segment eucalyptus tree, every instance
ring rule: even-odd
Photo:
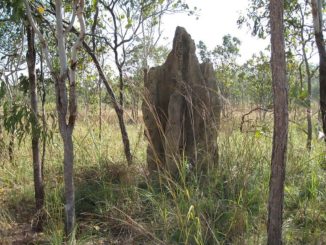
[[[302,103],[306,109],[307,131],[307,141],[306,145],[308,150],[311,150],[312,132],[312,111],[311,107],[312,99],[312,81],[314,74],[314,72],[311,67],[310,60],[313,54],[313,42],[312,38],[313,34],[313,29],[309,17],[311,14],[311,9],[307,0],[289,0],[284,2],[284,15],[285,39],[288,58],[298,57],[302,62],[299,67],[301,72],[299,78],[301,80],[306,79],[307,89],[306,95],[303,99],[305,103]],[[262,38],[264,38],[271,32],[268,24],[269,6],[267,0],[251,0],[247,12],[246,17],[243,16],[239,18],[238,22],[240,26],[244,23],[246,23],[252,28],[252,34]]]
[[[150,66],[157,66],[163,64],[167,56],[169,51],[167,47],[162,45],[150,44],[153,40],[146,40],[152,38],[150,36],[146,36],[145,40],[142,40],[140,44],[136,45],[133,49],[133,51],[126,60],[125,68],[126,86],[126,95],[129,95],[129,103],[130,103],[132,119],[137,122],[140,102],[142,97],[143,88],[144,80]]]
[[[122,137],[126,159],[130,166],[132,163],[132,156],[130,148],[130,143],[128,133],[126,129],[124,117],[124,109],[125,71],[126,60],[133,51],[135,47],[143,26],[148,21],[168,13],[173,13],[182,10],[188,10],[189,6],[182,1],[178,0],[100,0],[94,2],[93,6],[94,12],[94,20],[90,30],[86,34],[87,38],[83,43],[84,50],[89,54],[93,61],[101,79],[108,93],[117,116]],[[112,51],[114,63],[118,71],[119,83],[119,89],[118,94],[114,91],[112,83],[105,74],[103,67],[99,61],[97,52],[92,48],[94,45],[94,40],[103,40],[96,43],[106,45],[111,48],[105,57],[109,57]],[[156,26],[159,22],[154,22],[151,23]],[[72,31],[78,32],[76,29]]]
[[[1,1],[0,4],[0,53],[0,73],[7,92],[7,96],[2,98],[2,102],[6,100],[3,99],[6,98],[7,103],[1,103],[4,108],[4,105],[8,109],[14,105],[17,101],[15,88],[19,84],[18,74],[21,70],[25,69],[24,64],[24,42],[25,42],[23,18],[21,5],[20,1],[13,0],[9,1]],[[15,127],[7,127],[9,134],[8,155],[9,153],[10,162],[14,164],[14,159]]]
[[[240,49],[241,41],[236,37],[235,37],[228,34],[222,37],[222,45],[217,45],[212,52],[212,61],[215,66],[216,74],[217,74],[217,78],[221,85],[221,91],[223,95],[235,102],[239,102],[239,96],[243,87],[242,84],[239,84],[238,76],[239,66],[236,59],[240,57]]]
[[[37,90],[36,65],[35,34],[28,22],[24,13],[23,2],[15,0],[5,1],[0,4],[0,10],[2,18],[0,21],[0,31],[2,35],[0,41],[1,60],[0,65],[4,70],[3,75],[7,85],[7,89],[10,100],[3,104],[5,128],[9,131],[11,138],[9,145],[9,155],[12,162],[13,156],[14,137],[17,137],[19,142],[29,133],[31,133],[32,143],[32,155],[34,182],[36,216],[33,220],[32,226],[34,230],[41,231],[42,229],[44,198],[43,171],[40,156],[40,150],[39,145],[41,129],[38,120]],[[25,70],[25,62],[27,63],[28,79],[21,75],[18,80],[18,72]],[[28,91],[29,92],[30,102],[29,107],[24,101]],[[23,96],[20,96],[18,89],[23,91]],[[26,59],[23,55],[26,48]]]
[[[261,52],[257,55],[255,55],[242,65],[241,71],[239,75],[239,79],[242,87],[244,85],[243,91],[241,95],[243,99],[254,104],[258,108],[264,109],[258,111],[266,113],[265,109],[271,108],[272,100],[272,80],[270,68],[270,59],[267,55]],[[247,98],[244,97],[247,96]]]
[[[267,225],[268,241],[269,245],[282,245],[282,223],[284,195],[285,168],[287,151],[288,129],[288,90],[286,74],[286,65],[284,33],[284,24],[283,20],[284,4],[283,0],[269,0],[271,41],[271,66],[273,86],[274,110],[274,122],[273,141],[271,165],[271,172],[269,189],[268,212],[268,221]]]
[[[30,25],[26,25],[27,39],[27,47],[26,59],[28,66],[29,85],[30,99],[31,112],[32,134],[32,145],[33,165],[34,181],[35,191],[36,209],[38,213],[37,222],[35,227],[38,231],[42,231],[42,223],[43,219],[42,215],[44,203],[44,193],[43,174],[42,163],[40,157],[40,124],[38,118],[38,105],[36,75],[36,61],[35,38],[35,33],[33,29]]]
[[[199,41],[197,45],[198,53],[200,58],[202,62],[213,62],[215,70],[219,88],[221,92],[223,101],[222,105],[222,111],[224,116],[227,116],[227,105],[231,100],[233,103],[237,103],[240,101],[244,86],[239,79],[239,75],[240,67],[236,59],[241,55],[239,54],[241,42],[237,37],[234,37],[229,34],[223,36],[221,45],[217,45],[213,50],[210,50],[203,41]]]
[[[316,43],[318,48],[319,58],[319,73],[320,95],[320,107],[324,134],[326,134],[326,53],[325,42],[323,34],[323,1],[319,0],[311,0],[312,11],[314,31]]]
[[[77,17],[80,30],[79,35],[71,47],[66,44],[68,32],[64,30],[63,5],[61,0],[55,0],[55,27],[49,26],[47,27],[55,29],[55,34],[57,41],[57,47],[54,46],[55,54],[51,55],[47,41],[37,25],[33,16],[33,12],[38,11],[41,15],[44,11],[43,6],[32,5],[26,0],[24,2],[29,23],[37,35],[42,47],[47,65],[55,82],[56,101],[56,105],[58,116],[59,127],[64,146],[64,160],[63,158],[64,168],[65,204],[65,230],[67,238],[71,236],[75,225],[75,199],[74,190],[73,171],[74,155],[72,135],[76,121],[77,113],[76,83],[77,53],[81,46],[85,35],[85,26],[83,13],[84,9],[84,0],[74,0],[71,7],[72,11],[71,16],[71,20],[68,28],[72,28]],[[67,55],[70,54],[69,66]]]
[[[311,106],[312,100],[312,80],[314,73],[309,62],[313,54],[312,41],[312,35],[313,35],[311,26],[308,21],[309,21],[308,17],[311,10],[307,2],[298,2],[294,1],[287,4],[288,11],[292,12],[292,14],[288,16],[287,21],[289,23],[287,27],[287,36],[288,44],[290,52],[294,52],[294,55],[298,56],[302,62],[299,67],[300,75],[299,77],[301,85],[305,74],[307,84],[307,94],[304,104],[306,108],[307,130],[307,141],[306,145],[308,150],[311,151],[312,137],[312,110]],[[306,73],[302,74],[302,65],[304,65],[305,72]]]
[[[167,14],[169,9],[169,4],[173,4],[173,1],[167,2],[167,6],[161,5],[154,5],[154,9],[160,9],[161,13],[155,14],[142,21],[139,32],[135,39],[135,44],[132,49],[125,62],[125,73],[128,80],[127,84],[128,92],[130,93],[132,118],[136,120],[138,117],[139,104],[142,93],[143,81],[145,80],[150,67],[161,65],[165,60],[168,54],[168,48],[165,46],[159,43],[163,36],[162,23],[163,14]],[[175,10],[171,9],[171,13],[181,11],[177,7]]]

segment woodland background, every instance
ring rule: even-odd
[[[82,1],[4,0],[0,4],[0,244],[60,244],[64,242],[82,244],[265,244],[268,238],[266,231],[273,137],[274,110],[270,47],[242,63],[238,60],[242,42],[234,33],[226,34],[212,51],[201,40],[195,40],[199,60],[213,62],[223,104],[219,137],[219,164],[206,175],[205,186],[184,162],[179,180],[170,180],[159,184],[149,181],[146,163],[146,141],[141,111],[144,72],[164,62],[171,47],[162,43],[161,21],[163,16],[184,12],[193,17],[204,15],[196,7],[179,0],[104,0]],[[284,32],[287,85],[289,122],[283,212],[283,243],[288,244],[322,244],[326,242],[326,168],[325,143],[323,139],[323,116],[326,111],[320,105],[321,98],[326,92],[320,73],[323,64],[315,61],[322,48],[316,41],[325,28],[323,17],[325,7],[323,1],[286,0],[278,1],[284,8]],[[270,38],[270,8],[276,1],[251,0],[246,12],[238,18],[239,28],[250,28],[252,34],[261,38]],[[319,7],[319,29],[311,9],[315,1]]]

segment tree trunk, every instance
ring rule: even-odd
[[[305,17],[302,11],[301,12],[301,24],[300,29],[301,27],[300,34],[301,44],[303,59],[305,66],[307,78],[307,86],[308,92],[306,113],[307,123],[307,141],[306,146],[309,152],[310,150],[311,152],[312,136],[312,111],[311,107],[312,95],[311,83],[312,77],[309,64],[308,59],[306,52],[306,45],[307,41],[305,40],[304,35]],[[302,74],[300,74],[300,78],[302,79]]]
[[[74,228],[75,222],[75,196],[73,174],[73,168],[74,156],[72,136],[73,129],[67,126],[62,134],[64,145],[64,175],[65,197],[65,214],[66,218],[65,227],[65,232],[67,237],[71,236]]]
[[[118,108],[115,110],[118,117],[119,125],[121,130],[123,145],[124,143],[124,150],[128,165],[132,165],[132,157],[130,147],[129,139],[126,128],[124,120],[123,111],[124,113],[123,109],[119,108]]]
[[[273,85],[274,101],[274,123],[273,144],[271,164],[271,174],[269,188],[268,217],[267,231],[268,233],[268,244],[273,245],[282,244],[282,215],[283,211],[284,189],[285,171],[288,131],[288,87],[286,79],[286,70],[285,53],[284,34],[283,13],[284,11],[283,0],[270,0],[270,12],[271,34],[271,64]]]
[[[32,115],[32,144],[33,166],[34,179],[35,197],[36,209],[37,217],[33,226],[34,230],[38,231],[42,231],[42,227],[43,211],[42,211],[44,203],[44,193],[43,176],[43,172],[42,165],[40,160],[39,141],[40,137],[38,117],[37,87],[36,84],[36,74],[35,67],[36,63],[35,40],[35,34],[33,28],[29,25],[26,26],[27,34],[28,50],[26,56],[28,67],[29,82],[30,94],[30,99]]]
[[[117,100],[113,91],[105,76],[101,66],[98,61],[94,53],[91,49],[87,44],[86,42],[83,42],[83,46],[86,51],[91,57],[98,71],[100,77],[106,88],[109,95],[118,119],[123,142],[125,155],[129,166],[132,164],[132,155],[130,149],[130,143],[123,116],[123,108],[122,108]]]
[[[98,82],[99,96],[99,139],[101,143],[102,141],[102,91],[101,84],[101,80],[100,78]]]
[[[124,107],[124,85],[123,74],[122,69],[119,63],[118,62],[117,60],[116,62],[116,66],[118,67],[119,75],[119,101],[121,109],[125,108]],[[124,113],[123,109],[122,111],[122,115]]]
[[[71,58],[68,66],[65,42],[65,35],[63,27],[62,6],[62,0],[55,0],[56,18],[56,34],[58,46],[58,52],[60,64],[60,74],[56,78],[55,82],[58,118],[60,131],[64,146],[64,175],[65,197],[65,229],[66,239],[73,238],[73,231],[75,227],[75,202],[73,174],[74,156],[72,135],[77,115],[76,79],[77,57],[77,50],[81,47],[85,34],[85,25],[83,17],[84,4],[84,0],[74,1],[74,6],[81,30],[77,40],[73,45],[71,49]],[[69,85],[69,89],[67,89],[67,81]]]
[[[319,57],[319,73],[320,95],[320,106],[323,129],[324,134],[326,135],[326,60],[325,39],[324,41],[322,26],[323,26],[322,13],[322,5],[321,0],[311,0],[312,6],[312,10],[314,26],[315,38],[318,49]],[[326,142],[326,137],[325,140]]]
[[[9,160],[11,164],[15,166],[16,165],[14,161],[14,150],[15,134],[15,130],[10,130],[9,137],[9,143],[8,148]]]
[[[74,197],[73,174],[73,158],[72,135],[73,127],[68,127],[66,120],[67,115],[68,111],[68,94],[66,86],[66,81],[68,77],[68,73],[69,71],[67,63],[67,59],[65,47],[65,42],[62,18],[62,4],[61,0],[55,0],[56,7],[56,36],[57,40],[60,69],[60,74],[56,78],[55,82],[56,96],[56,103],[60,133],[64,144],[64,179],[65,201],[65,229],[66,239],[70,238],[73,232],[75,222],[74,205]],[[74,120],[73,123],[74,126]]]
[[[307,106],[306,114],[307,120],[307,144],[306,144],[308,151],[311,151],[312,143],[312,113],[311,104],[312,96],[311,79],[312,81],[310,69],[306,53],[305,49],[305,45],[304,44],[302,48],[303,54],[303,56],[306,68],[307,78],[307,89],[308,87],[307,93],[308,91]],[[304,43],[303,37],[302,35],[302,40]]]
[[[42,88],[41,97],[41,102],[42,120],[42,127],[43,131],[42,144],[42,154],[41,159],[42,175],[44,172],[44,166],[46,151],[47,130],[46,113],[45,109],[46,95],[45,83],[44,79],[43,64],[43,58],[42,51],[41,49],[40,62],[40,80]],[[42,176],[43,178],[45,177],[43,176]]]

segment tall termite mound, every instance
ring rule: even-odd
[[[200,64],[195,53],[195,44],[191,37],[183,27],[177,27],[173,43],[173,49],[169,54],[166,61],[163,65],[157,67],[151,68],[145,76],[145,88],[144,99],[142,108],[144,121],[146,128],[146,135],[149,141],[147,152],[147,160],[150,173],[154,173],[160,170],[166,170],[174,176],[178,174],[178,170],[181,164],[185,164],[197,170],[204,171],[211,165],[216,164],[218,160],[218,156],[217,135],[219,126],[220,112],[220,103],[217,83],[212,64],[208,63]]]

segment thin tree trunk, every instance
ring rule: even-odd
[[[121,68],[119,63],[116,63],[117,67],[118,67],[119,75],[119,100],[121,109],[125,108],[124,107],[124,84],[122,68]],[[124,114],[124,110],[122,110],[122,115]],[[116,62],[118,62],[117,60]]]
[[[308,92],[307,109],[307,146],[306,144],[308,151],[311,151],[312,145],[312,111],[311,104],[312,96],[311,81],[311,77],[308,77],[308,81],[307,79],[308,85]]]
[[[15,166],[14,159],[14,148],[15,136],[15,132],[14,130],[10,130],[8,150],[9,158],[10,163]]]
[[[65,42],[65,35],[63,27],[62,10],[62,0],[56,0],[56,31],[58,46],[58,50],[60,65],[60,73],[55,82],[57,103],[57,109],[59,121],[59,127],[64,146],[64,175],[65,197],[65,227],[66,239],[72,238],[74,227],[75,229],[75,202],[73,172],[74,156],[72,135],[77,115],[76,81],[77,55],[77,51],[82,44],[85,33],[85,25],[83,17],[84,2],[83,0],[75,1],[73,8],[75,9],[77,18],[78,18],[81,30],[78,39],[71,48],[71,55],[70,66],[68,69]],[[69,90],[67,89],[66,84],[67,79],[69,82]]]
[[[288,87],[286,79],[286,70],[285,53],[284,34],[283,13],[284,11],[283,0],[270,0],[270,12],[271,34],[271,63],[273,84],[274,102],[274,122],[273,145],[271,164],[271,174],[269,188],[268,217],[267,231],[268,233],[268,245],[277,245],[282,244],[282,219],[284,195],[284,189],[285,171],[288,131]]]
[[[312,10],[314,26],[315,38],[318,49],[319,57],[319,73],[320,95],[320,106],[323,129],[324,134],[326,135],[326,58],[325,41],[323,35],[323,31],[322,26],[323,28],[322,11],[322,4],[321,0],[311,0],[312,6]],[[326,142],[326,137],[325,140]]]
[[[33,28],[29,25],[27,25],[27,35],[28,49],[26,57],[27,62],[28,66],[29,82],[30,94],[30,101],[31,105],[33,126],[32,127],[32,144],[33,166],[34,180],[35,196],[36,212],[38,216],[33,225],[34,230],[38,231],[42,231],[43,211],[42,211],[44,203],[44,193],[43,176],[43,172],[41,163],[40,159],[39,142],[40,137],[38,117],[37,87],[36,84],[36,75],[35,66],[36,62],[35,41],[35,34]]]
[[[302,11],[301,12],[301,18],[302,20],[300,34],[301,43],[302,47],[303,61],[305,65],[307,78],[307,86],[308,90],[307,107],[306,111],[307,125],[307,141],[306,146],[309,152],[310,150],[311,152],[312,136],[312,114],[311,103],[312,97],[311,82],[312,78],[310,70],[310,68],[306,52],[306,42],[307,42],[304,38],[305,17]]]
[[[68,73],[69,71],[67,63],[67,59],[65,47],[65,42],[62,18],[62,4],[61,0],[55,0],[56,18],[56,35],[58,48],[58,52],[60,64],[60,75],[56,78],[55,82],[56,94],[56,104],[58,115],[59,127],[64,146],[64,175],[65,209],[65,229],[66,239],[69,239],[72,235],[75,223],[74,202],[73,168],[73,158],[72,135],[73,127],[69,127],[66,122],[66,118],[68,111],[68,94],[66,86],[66,81],[68,77]]]
[[[113,104],[114,109],[118,118],[120,130],[121,132],[125,155],[129,166],[130,165],[132,164],[132,157],[130,149],[130,143],[123,116],[123,108],[122,108],[117,100],[113,91],[105,76],[101,66],[100,65],[95,55],[85,41],[84,43],[83,41],[83,46],[86,51],[91,57],[98,71],[100,77],[105,86]]]
[[[3,149],[4,151],[3,145],[4,147],[3,132],[2,123],[4,122],[0,121],[0,158],[4,159],[3,158]],[[2,166],[3,166],[5,162],[4,160]],[[2,119],[1,116],[0,119]]]
[[[65,197],[65,216],[66,214],[65,230],[66,236],[69,238],[72,234],[75,224],[75,192],[73,176],[73,170],[74,154],[72,136],[73,128],[67,127],[65,131],[62,135],[64,144],[64,175]]]
[[[312,113],[311,104],[312,96],[311,79],[312,81],[310,69],[307,57],[305,50],[305,46],[304,44],[302,48],[303,50],[303,55],[306,68],[307,78],[307,86],[308,90],[307,107],[306,113],[307,121],[307,144],[306,144],[308,151],[311,151],[312,143]]]
[[[131,100],[132,100],[132,109],[131,107],[132,113],[132,118],[135,123],[138,122],[138,95],[136,91],[134,95],[133,93]]]
[[[42,153],[41,160],[42,174],[44,174],[44,166],[46,153],[46,149],[47,131],[46,113],[45,109],[46,95],[46,91],[44,78],[43,63],[43,58],[42,51],[41,49],[40,62],[40,80],[42,88],[41,98],[41,102],[42,120],[42,127],[43,131],[42,144]],[[44,179],[44,176],[41,177]]]
[[[99,90],[99,139],[101,143],[102,140],[102,92],[101,83],[101,79],[100,77],[98,86]]]

